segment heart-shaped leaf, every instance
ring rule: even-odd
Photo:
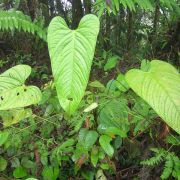
[[[48,46],[50,55],[53,74],[55,81],[56,88],[58,96],[60,103],[63,108],[69,115],[74,113],[78,106],[84,94],[88,81],[94,53],[97,37],[99,30],[99,22],[98,18],[94,15],[87,15],[82,18],[77,29],[73,30],[69,29],[65,21],[60,17],[55,17],[51,22],[48,29]]]
[[[180,76],[178,72],[174,67],[167,63],[162,61],[156,60],[152,60],[148,68],[145,73],[144,71],[136,69],[130,70],[126,75],[126,79],[131,88],[151,106],[166,123],[176,131],[180,134],[180,80]]]
[[[33,104],[37,104],[40,101],[41,97],[41,93],[39,89],[35,86],[26,86],[24,83],[26,79],[27,79],[31,72],[31,67],[27,65],[18,65],[6,71],[0,75],[0,110],[8,110],[14,108],[18,108],[28,106]]]

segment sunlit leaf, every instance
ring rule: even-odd
[[[94,15],[87,15],[82,18],[77,29],[73,30],[69,29],[65,21],[60,17],[55,17],[51,22],[48,29],[48,46],[50,55],[53,74],[55,80],[55,84],[59,100],[61,105],[66,112],[70,115],[74,113],[78,106],[84,94],[88,81],[92,63],[96,42],[97,37],[99,30],[99,22],[98,18]]]
[[[167,63],[162,61],[156,60],[152,60],[154,61],[151,61],[149,70],[146,72],[136,69],[130,70],[126,75],[126,79],[131,88],[150,105],[165,122],[177,132],[180,133],[180,80],[180,76],[178,72],[174,67]]]
[[[37,104],[40,101],[41,97],[41,93],[39,89],[35,86],[27,86],[24,84],[26,79],[30,75],[31,71],[31,70],[30,66],[26,65],[18,65],[6,71],[0,75],[0,110],[8,110],[14,108],[18,108],[28,106],[33,104]]]
[[[93,103],[85,109],[84,108],[84,112],[89,112],[98,107],[98,104],[97,103]]]

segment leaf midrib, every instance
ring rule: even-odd
[[[177,108],[177,107],[173,100],[172,99],[174,98],[171,98],[171,96],[166,89],[165,85],[164,87],[163,85],[157,78],[155,74],[157,72],[144,72],[142,73],[146,73],[150,75],[151,78],[152,76],[152,78],[160,87],[164,92],[165,90],[165,92],[170,100],[171,103],[172,101],[172,104],[173,104],[175,108],[178,113],[179,114],[180,114],[178,109]],[[145,82],[145,77],[144,80]],[[144,82],[143,83],[144,85]]]

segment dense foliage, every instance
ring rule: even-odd
[[[179,73],[180,57],[180,7],[179,1],[173,0],[94,0],[37,0],[33,1],[19,0],[1,0],[0,5],[0,90],[0,180],[13,179],[37,180],[77,179],[98,180],[131,179],[135,180],[162,179],[180,179],[180,161],[179,157],[180,135],[180,77]]]

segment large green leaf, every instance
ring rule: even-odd
[[[98,133],[96,131],[90,130],[83,128],[82,128],[79,133],[79,135],[78,142],[82,143],[83,146],[87,149],[92,148],[92,147],[95,143],[98,137]]]
[[[111,136],[118,135],[122,137],[126,137],[129,130],[128,114],[129,110],[127,103],[125,99],[120,99],[114,99],[110,101],[104,105],[103,103],[103,105],[99,107],[99,111],[98,122],[99,126],[98,127],[98,131],[103,134],[107,134]]]
[[[33,104],[37,104],[40,101],[41,97],[41,93],[39,89],[35,86],[26,86],[24,83],[26,79],[27,79],[31,72],[31,67],[27,65],[18,65],[6,71],[0,75],[0,110],[6,110],[14,108],[18,108],[28,106]]]
[[[30,117],[32,115],[32,111],[29,107],[28,109],[21,108],[19,109],[15,109],[3,111],[0,111],[0,117],[1,117],[3,122],[3,126],[5,127],[12,126],[10,125],[15,124],[26,118]]]
[[[157,60],[153,60],[150,64],[150,68],[145,72],[141,70],[135,69],[129,71],[126,75],[126,79],[131,88],[140,96],[146,101],[149,103],[149,104],[158,114],[166,123],[176,131],[180,134],[180,76],[178,72],[174,67],[167,63],[162,61]]]
[[[60,103],[64,110],[69,114],[73,114],[77,108],[84,94],[85,89],[87,85],[93,57],[96,43],[97,36],[99,31],[99,22],[98,18],[94,15],[87,15],[82,18],[77,29],[73,30],[69,29],[67,25],[64,20],[60,17],[55,17],[51,22],[48,29],[48,46],[51,59],[51,64],[57,92]]]

